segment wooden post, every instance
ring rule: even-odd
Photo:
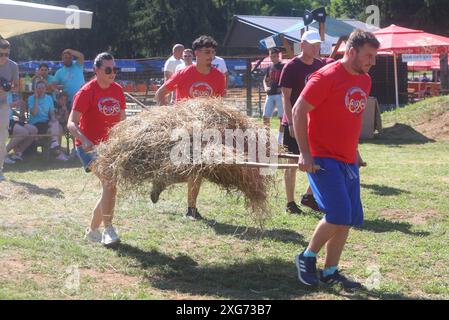
[[[338,54],[339,49],[345,38],[346,37],[340,37],[332,53],[331,52],[330,58],[335,59],[337,54]]]
[[[324,43],[325,39],[325,24],[324,22],[320,22],[319,27],[319,34],[320,32],[321,41],[323,41]]]
[[[449,80],[448,53],[446,53],[440,55],[440,77],[441,89],[445,95],[449,93],[447,90],[449,90]]]
[[[248,57],[247,62],[247,115],[251,117],[252,115],[252,70],[251,61]]]

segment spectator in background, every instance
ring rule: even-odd
[[[55,115],[53,98],[49,95],[46,94],[46,82],[42,80],[36,83],[36,87],[34,95],[30,96],[28,100],[28,105],[30,117],[29,120],[31,135],[40,134],[38,135],[52,134],[51,148],[57,155],[56,160],[63,161],[68,161],[67,157],[60,149],[60,145],[57,138],[64,133],[60,131],[59,124],[56,119]]]
[[[47,92],[49,92],[53,91],[52,83],[54,82],[54,76],[50,75],[49,74],[49,68],[48,64],[44,63],[41,63],[38,68],[37,72],[32,79],[32,89],[34,92],[36,84],[36,83],[41,80],[42,80],[46,81],[47,85]]]
[[[10,43],[6,40],[0,37],[0,79],[3,84],[0,88],[0,182],[5,180],[3,173],[3,166],[6,155],[6,143],[8,136],[10,106],[8,102],[11,100],[12,91],[17,92],[19,88],[19,69],[16,63],[9,59],[10,53]]]
[[[173,55],[165,62],[164,69],[164,82],[167,82],[176,72],[176,68],[183,63],[182,59],[184,48],[185,47],[181,44],[177,44],[173,47],[172,51]],[[170,100],[169,98],[170,103],[174,103],[176,99],[175,94],[176,93],[174,93],[170,95]]]
[[[271,48],[269,52],[272,63],[268,69],[263,81],[264,88],[267,95],[265,104],[264,109],[263,120],[265,126],[270,127],[270,120],[273,115],[275,109],[277,109],[280,123],[279,128],[278,142],[282,145],[282,135],[283,131],[282,119],[284,115],[283,103],[282,98],[282,93],[281,89],[279,85],[280,78],[284,65],[281,61],[280,56],[280,49],[276,48]]]
[[[164,69],[164,80],[166,81],[171,78],[172,75],[176,72],[176,68],[177,66],[182,64],[183,63],[182,58],[184,50],[184,46],[181,44],[176,44],[173,48],[172,53],[173,51],[173,55],[165,62]]]
[[[215,56],[214,60],[212,62],[212,66],[218,69],[221,73],[225,75],[226,83],[226,88],[228,84],[229,73],[227,68],[226,63],[224,59],[218,56]]]
[[[15,153],[5,158],[5,164],[13,164],[17,161],[23,161],[23,154],[26,149],[30,146],[34,139],[33,137],[29,137],[30,133],[32,129],[29,124],[26,124],[19,119],[23,117],[12,110],[10,112],[10,117],[9,134],[11,137],[10,141],[7,146],[7,154],[14,149]],[[25,104],[26,103],[22,100],[12,103],[17,106],[21,103]]]
[[[69,114],[68,98],[68,94],[65,92],[61,92],[56,95],[55,113],[55,117],[58,122],[59,126],[59,131],[63,133],[67,133],[67,126]],[[59,145],[61,145],[62,134],[61,136],[60,134],[58,141],[59,141]],[[73,144],[75,144],[74,141],[73,139]]]
[[[426,73],[424,73],[421,78],[421,82],[430,82],[430,79],[428,78]]]
[[[184,62],[176,67],[176,72],[177,72],[184,69],[193,64],[193,58],[194,54],[192,49],[186,49],[183,51],[183,55],[182,57]]]
[[[53,81],[54,89],[62,90],[68,93],[69,99],[69,109],[71,109],[73,101],[74,96],[85,83],[84,72],[84,63],[85,59],[83,54],[75,50],[69,49],[65,49],[62,55],[62,58],[64,66],[56,72]]]

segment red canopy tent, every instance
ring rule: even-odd
[[[449,51],[449,38],[424,32],[425,31],[405,28],[394,25],[389,26],[389,27],[373,32],[381,44],[380,50],[390,52],[394,55],[395,71],[396,103],[399,107],[398,79],[397,74],[397,56],[400,54],[447,54]]]

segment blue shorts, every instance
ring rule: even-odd
[[[359,169],[357,164],[349,164],[330,158],[314,158],[314,163],[325,170],[319,170],[315,173],[309,173],[308,177],[310,185],[317,203],[321,211],[325,213],[325,221],[331,224],[350,226],[361,226],[363,223],[363,209],[360,194],[360,182]]]
[[[94,152],[87,152],[81,147],[76,147],[76,151],[79,158],[84,168],[87,173],[91,172],[90,166],[96,159],[97,158],[97,154]]]
[[[282,95],[280,94],[278,95],[267,95],[265,104],[263,117],[266,118],[271,118],[273,115],[275,109],[277,108],[278,112],[278,116],[279,118],[283,118],[284,112],[282,99]]]

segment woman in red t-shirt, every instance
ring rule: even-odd
[[[108,139],[108,132],[117,123],[125,119],[126,100],[121,86],[115,82],[117,71],[113,56],[108,53],[100,53],[94,61],[95,78],[83,86],[74,98],[73,108],[69,118],[67,127],[74,137],[77,153],[86,171],[89,172],[92,164],[96,157],[94,149],[99,143]],[[117,189],[115,182],[107,181],[101,178],[102,194],[94,209],[90,227],[86,231],[86,238],[94,242],[100,242],[106,246],[116,245],[120,240],[112,224]],[[98,230],[103,221],[105,229],[102,233]]]

